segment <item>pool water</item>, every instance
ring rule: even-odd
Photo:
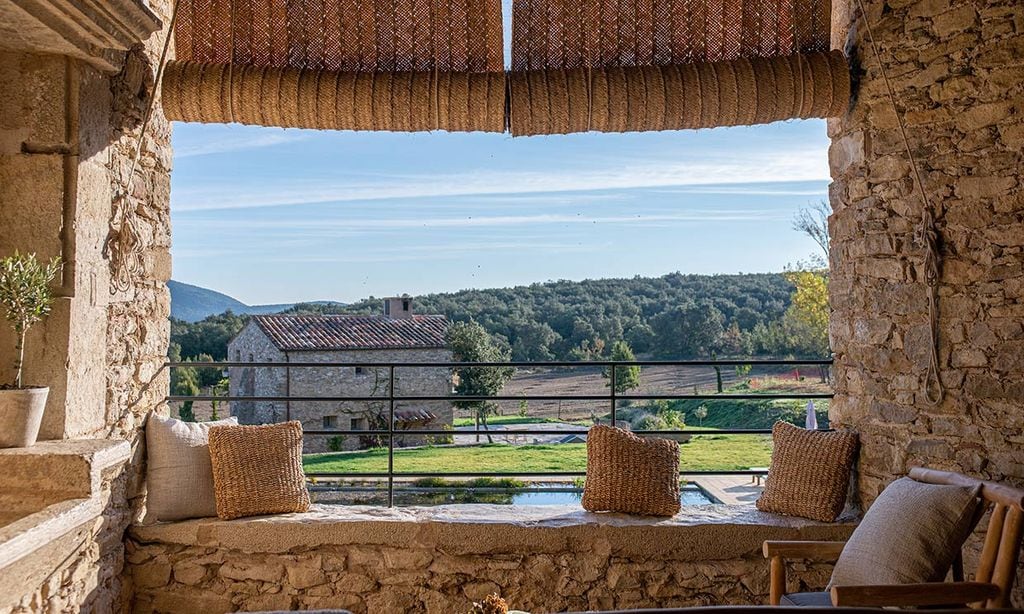
[[[569,486],[511,489],[483,488],[395,488],[395,504],[399,506],[426,506],[451,504],[482,503],[504,505],[581,505],[582,490]],[[386,492],[379,489],[344,489],[312,487],[310,491],[315,503],[349,505],[385,505],[387,500]],[[696,485],[682,487],[680,500],[682,505],[707,505],[717,503]]]
[[[568,505],[579,504],[582,495],[581,491],[570,492],[564,491],[538,492],[532,491],[513,494],[511,504],[518,505]],[[682,488],[680,500],[682,505],[707,505],[716,503],[697,487]]]

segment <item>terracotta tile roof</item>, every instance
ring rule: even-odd
[[[283,351],[353,350],[362,349],[432,349],[445,347],[445,336],[449,323],[444,315],[416,315],[406,319],[394,319],[382,316],[320,315],[257,315],[253,320],[277,348]]]

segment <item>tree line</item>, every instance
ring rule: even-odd
[[[827,327],[827,275],[815,270],[772,274],[700,275],[674,273],[655,278],[643,277],[538,283],[525,286],[428,294],[414,298],[416,313],[444,314],[453,322],[478,322],[515,361],[572,360],[597,360],[609,358],[615,345],[623,342],[637,355],[660,359],[704,359],[714,356],[765,356],[816,358],[828,356]],[[193,323],[171,320],[172,351],[191,359],[205,354],[215,360],[226,360],[227,343],[244,325],[249,317],[228,312]],[[299,304],[285,313],[306,314],[380,314],[381,300],[371,297],[347,306]]]

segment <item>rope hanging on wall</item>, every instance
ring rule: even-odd
[[[863,0],[857,0],[861,15],[864,21],[870,45],[884,82],[891,107],[896,118],[905,152],[912,169],[914,184],[918,191],[922,202],[921,216],[914,233],[914,240],[922,250],[924,280],[927,288],[929,335],[929,362],[925,373],[924,392],[927,402],[933,406],[939,405],[945,397],[945,388],[941,379],[939,363],[938,318],[938,288],[941,276],[941,256],[938,246],[939,233],[933,212],[934,208],[924,187],[917,161],[913,154],[907,134],[904,116],[899,110],[896,96],[884,64],[881,59],[871,24]]]
[[[271,126],[329,129],[417,131],[442,129],[453,131],[503,131],[505,115],[501,0],[182,0],[181,15],[174,32],[178,60],[170,64],[164,81],[165,113],[172,121],[235,122]]]
[[[168,33],[165,37],[158,60],[153,86],[150,90],[141,125],[135,141],[134,150],[128,175],[123,186],[116,187],[112,202],[112,213],[109,231],[102,248],[102,256],[110,262],[110,278],[109,291],[111,295],[130,290],[135,280],[141,279],[145,271],[142,233],[132,207],[133,186],[148,128],[154,112],[163,75],[167,66],[167,61],[172,35],[178,17],[179,1],[175,0],[172,5]]]

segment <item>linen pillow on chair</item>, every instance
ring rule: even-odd
[[[755,505],[761,511],[808,518],[825,522],[833,522],[843,511],[858,442],[856,433],[844,431],[820,431],[808,430],[783,422],[776,422],[772,429],[773,449],[771,462],[763,493]]]
[[[209,439],[218,518],[228,520],[247,516],[308,511],[310,504],[302,463],[302,447],[303,435],[300,421],[256,426],[222,426],[211,429]]]
[[[233,417],[213,422],[186,422],[171,418],[165,418],[154,414],[149,417],[146,426],[147,460],[147,484],[146,521],[162,520],[169,521],[200,517],[216,516],[216,509],[212,469],[208,441],[209,430],[215,426],[237,425],[237,419]]]
[[[581,505],[588,511],[608,511],[657,516],[673,516],[680,510],[679,446],[677,442],[665,439],[639,437],[625,430],[608,426],[598,425],[589,429],[587,439],[587,473]]]
[[[927,484],[908,478],[901,478],[892,483],[879,495],[847,542],[835,566],[829,587],[838,586],[906,584],[943,581],[957,554],[978,520],[979,492],[977,487]]]

